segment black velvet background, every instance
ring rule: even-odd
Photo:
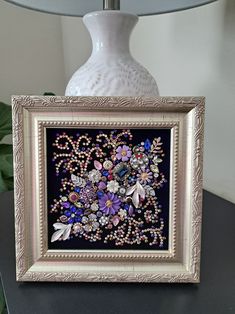
[[[106,244],[101,241],[97,241],[96,243],[91,243],[88,241],[82,239],[74,238],[67,241],[58,241],[51,243],[50,241],[51,237],[54,232],[53,223],[55,223],[60,214],[49,214],[50,205],[53,204],[53,200],[58,198],[61,193],[60,191],[61,183],[61,179],[69,176],[63,173],[57,177],[55,174],[55,166],[52,160],[55,147],[51,145],[53,144],[57,136],[55,135],[65,132],[67,135],[76,137],[77,133],[81,134],[88,133],[93,138],[95,139],[96,135],[99,134],[100,129],[82,129],[52,128],[47,128],[46,134],[47,142],[47,181],[48,203],[48,248],[51,249],[112,249],[126,250],[124,249],[141,250],[151,250],[155,249],[162,250],[168,250],[169,219],[169,186],[170,164],[170,137],[171,129],[130,129],[133,136],[131,143],[134,145],[138,144],[147,138],[151,141],[156,137],[161,137],[163,143],[162,147],[165,154],[163,161],[159,166],[160,171],[164,174],[167,181],[162,188],[156,191],[156,195],[158,198],[159,204],[162,205],[162,211],[159,215],[159,218],[164,218],[164,231],[163,235],[167,238],[164,242],[164,246],[161,248],[144,244],[138,245],[125,245],[121,247],[115,246],[110,242]],[[112,129],[100,130],[109,134]],[[93,168],[93,164],[88,168],[89,171]]]

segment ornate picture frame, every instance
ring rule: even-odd
[[[201,214],[202,198],[202,171],[204,120],[204,97],[160,97],[154,98],[136,97],[95,97],[13,96],[13,137],[14,159],[15,202],[16,272],[16,281],[92,281],[115,282],[199,282],[200,270]]]

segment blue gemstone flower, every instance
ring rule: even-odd
[[[72,206],[67,210],[65,210],[64,214],[67,218],[68,216],[68,223],[71,224],[76,222],[80,222],[82,218],[81,219],[82,212],[83,214],[83,209],[81,208],[78,209],[76,206]]]

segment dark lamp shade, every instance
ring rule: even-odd
[[[90,12],[96,11],[103,10],[103,0],[4,0],[10,3],[15,4],[27,8],[39,11],[56,14],[62,15],[73,16],[83,16]],[[130,13],[135,14],[140,16],[160,14],[178,11],[192,8],[210,3],[217,0],[120,0],[120,7],[121,11]]]

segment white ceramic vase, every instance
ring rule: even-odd
[[[92,54],[85,64],[78,69],[73,75],[68,84],[66,90],[65,95],[70,96],[158,96],[159,94],[157,85],[154,79],[146,69],[142,66],[131,56],[129,48],[129,39],[132,31],[138,20],[136,15],[129,14],[118,11],[104,11],[90,13],[84,16],[83,20],[91,36],[93,47]]]

